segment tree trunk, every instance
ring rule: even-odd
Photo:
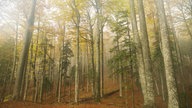
[[[119,96],[122,97],[123,96],[123,92],[122,94],[123,91],[122,82],[122,73],[119,73]]]
[[[80,22],[80,15],[79,11],[77,7],[76,1],[75,0],[71,1],[73,2],[73,7],[72,7],[74,11],[76,16],[76,20],[74,20],[74,22],[76,26],[76,63],[75,78],[75,103],[78,103],[79,95],[79,66],[80,68],[79,64],[80,56],[79,58],[80,54],[80,43],[79,45],[80,40],[79,42],[80,32],[79,28]]]
[[[101,97],[103,97],[104,93],[104,48],[103,35],[103,28],[104,28],[102,25],[101,32]]]
[[[89,73],[89,44],[90,43],[86,42],[86,61],[87,63],[86,68],[87,80],[87,84],[86,82],[87,86],[86,91],[89,92],[89,86],[90,82]],[[88,39],[88,36],[87,37]]]
[[[96,52],[97,50],[96,59],[96,102],[100,102],[100,0],[96,0],[95,3],[96,1],[96,12],[97,18],[96,33],[96,37],[97,35],[96,42]]]
[[[103,31],[105,24],[105,23],[107,19],[108,18],[105,18],[101,20],[101,27],[100,31],[101,29],[100,34],[100,38],[101,44],[100,42],[101,46],[101,77],[100,75],[101,79],[100,84],[101,82],[100,86],[101,84],[101,90],[100,94],[101,92],[100,96],[103,97],[104,93],[104,41],[103,34],[104,36]],[[103,13],[103,7],[101,4],[101,10],[100,8],[101,14],[102,17]]]
[[[179,108],[178,95],[176,86],[176,82],[174,74],[175,74],[174,72],[172,60],[171,56],[171,52],[170,48],[168,32],[167,21],[165,13],[164,4],[163,0],[157,0],[155,1],[156,3],[156,7],[158,11],[160,25],[160,29],[162,44],[162,50],[164,63],[165,69],[166,80],[168,93],[168,108]]]
[[[33,4],[29,18],[27,23],[27,27],[25,33],[24,37],[25,36],[24,44],[20,58],[20,59],[17,72],[15,84],[14,86],[13,97],[14,100],[18,100],[20,91],[21,89],[22,77],[23,75],[27,57],[28,57],[28,54],[31,40],[33,32],[33,28],[32,30],[34,24],[35,14],[36,0],[33,0]]]
[[[135,98],[134,95],[135,97],[134,88],[134,74],[133,65],[134,67],[133,58],[135,58],[131,56],[133,56],[133,52],[132,49],[133,47],[131,43],[131,38],[129,28],[129,26],[127,25],[127,30],[128,30],[127,34],[129,39],[129,45],[130,59],[131,59],[130,62],[130,69],[131,77],[131,81],[132,95],[132,108],[135,108]],[[127,17],[127,23],[128,25],[129,24],[128,19]],[[128,98],[127,95],[126,97]]]
[[[44,84],[44,80],[46,72],[46,64],[47,60],[46,59],[47,55],[46,57],[47,53],[47,44],[48,46],[47,42],[47,38],[45,32],[44,35],[45,36],[43,40],[43,52],[44,50],[43,55],[43,68],[42,66],[43,70],[41,73],[41,79],[40,92],[40,102],[42,102],[43,98],[43,94],[44,90],[43,86]]]
[[[91,23],[91,17],[89,12],[87,12],[88,16],[89,26],[90,33],[91,43],[91,60],[92,72],[92,76],[91,74],[92,78],[92,89],[93,93],[92,93],[95,99],[96,95],[95,82],[96,71],[95,73],[95,67],[94,56],[95,58],[94,53],[94,45],[93,30],[93,25]]]
[[[175,26],[174,26],[172,14],[170,4],[170,0],[167,1],[168,7],[168,12],[170,16],[170,25],[172,30],[174,42],[174,46],[176,50],[176,54],[177,58],[176,57],[177,61],[177,66],[179,67],[179,71],[180,75],[179,74],[181,82],[183,82],[182,86],[183,90],[183,93],[186,94],[186,83],[185,85],[186,81],[185,83],[185,79],[182,63],[183,59],[182,58],[180,48],[178,39],[176,33]],[[186,103],[185,101],[186,108],[188,105],[188,101],[187,103],[188,100],[187,95],[185,95],[185,99]],[[185,15],[183,13],[182,13],[182,15]],[[184,17],[185,20],[185,17],[183,16]],[[190,32],[190,29],[189,30]]]
[[[144,67],[143,56],[142,52],[142,48],[139,35],[138,30],[136,18],[135,7],[134,0],[130,0],[130,7],[131,11],[130,9],[132,23],[132,27],[133,31],[134,39],[136,46],[136,54],[138,66],[139,76],[140,81],[141,85],[142,93],[144,97],[145,100],[146,90],[146,83]]]
[[[37,100],[37,96],[38,92],[37,94],[38,90],[37,87],[38,89],[37,85],[38,83],[37,82],[36,71],[36,67],[37,63],[36,65],[37,58],[38,48],[39,40],[40,26],[40,18],[39,16],[38,23],[37,36],[36,41],[36,45],[34,58],[34,62],[32,68],[33,66],[33,84],[34,88],[33,97],[33,102],[35,102],[36,104]]]
[[[14,54],[13,66],[12,70],[13,69],[11,74],[10,81],[10,86],[11,88],[12,84],[13,81],[16,68],[17,56],[17,51],[18,37],[18,33],[19,21],[17,21],[16,24],[16,34],[15,41]],[[11,91],[11,90],[10,89],[10,91]]]
[[[62,68],[61,63],[62,65],[61,60],[62,62],[61,58],[61,54],[60,57],[59,67],[59,71],[58,84],[58,95],[57,93],[58,99],[58,103],[62,102],[61,101],[61,88],[62,78],[62,74],[61,70],[62,72],[61,66]]]
[[[24,93],[23,100],[25,101],[27,97],[27,94],[29,82],[29,75],[31,71],[31,68],[32,64],[31,66],[33,55],[33,42],[32,40],[31,49],[31,54],[29,62],[29,69],[26,74],[25,76],[26,78],[25,84]]]
[[[153,84],[152,71],[151,62],[150,53],[148,37],[146,22],[145,18],[145,14],[143,4],[143,0],[138,0],[138,4],[139,16],[140,22],[141,38],[141,42],[143,54],[144,67],[145,71],[146,87],[145,85],[146,89],[146,90],[144,94],[145,95],[144,98],[144,107],[155,107],[154,90]]]

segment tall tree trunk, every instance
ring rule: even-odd
[[[21,89],[22,77],[23,75],[27,57],[28,57],[28,54],[31,40],[33,32],[33,28],[35,16],[35,14],[36,0],[33,0],[33,2],[31,12],[29,18],[27,22],[27,27],[25,33],[24,37],[25,36],[24,44],[20,58],[20,59],[17,72],[15,84],[14,86],[13,97],[14,100],[18,100],[20,91]]]
[[[18,32],[19,22],[19,18],[18,21],[16,23],[16,33],[15,42],[14,51],[14,55],[13,66],[11,75],[10,80],[10,86],[11,88],[12,84],[13,81],[16,68],[17,56],[17,51],[18,37]],[[11,90],[10,89],[10,91],[11,91]]]
[[[123,83],[122,85],[123,81],[123,73],[122,72],[118,73],[118,75],[119,79],[118,77],[119,81],[119,96],[122,97],[123,95]],[[117,42],[117,50],[116,54],[118,54],[120,51],[120,47],[119,42],[120,36],[118,32],[117,34],[117,39],[118,37]],[[122,65],[121,61],[118,61],[118,65],[117,63],[118,67],[118,70],[121,70],[121,63]]]
[[[134,95],[135,97],[134,88],[134,72],[133,67],[134,65],[133,60],[134,56],[133,58],[133,53],[132,49],[133,47],[131,43],[132,43],[131,40],[130,32],[129,29],[129,25],[127,25],[127,30],[128,30],[127,34],[129,39],[129,45],[130,59],[131,59],[130,62],[130,69],[131,77],[131,81],[132,95],[132,108],[135,108],[135,98]],[[129,24],[128,17],[127,19],[127,24]]]
[[[168,10],[168,11],[170,18],[170,24],[173,35],[174,42],[174,46],[176,50],[176,54],[177,58],[176,57],[177,61],[177,66],[179,67],[179,71],[180,75],[179,74],[181,82],[183,82],[182,86],[183,90],[183,93],[186,94],[186,89],[185,78],[182,64],[183,60],[181,54],[179,43],[176,32],[175,27],[173,21],[173,20],[170,4],[170,0],[167,0]],[[185,104],[186,106],[184,107],[188,107],[188,103],[187,100],[187,98],[188,100],[187,95],[185,95],[185,102],[186,100]],[[183,12],[182,15],[184,15]]]
[[[100,0],[95,0],[96,4],[96,12],[97,18],[96,33],[96,37],[97,35],[96,42],[96,52],[97,50],[96,59],[96,102],[100,102],[100,25],[101,27],[100,22]]]
[[[36,104],[37,100],[37,95],[38,93],[37,94],[38,90],[38,85],[37,87],[38,84],[36,76],[36,67],[37,63],[36,65],[37,57],[38,49],[39,45],[38,47],[39,42],[39,38],[40,28],[40,18],[39,16],[38,23],[37,36],[36,41],[36,45],[34,58],[33,69],[33,84],[34,88],[33,97],[33,102],[35,102]]]
[[[61,101],[61,90],[62,76],[62,68],[61,64],[62,66],[61,60],[62,62],[61,57],[63,55],[60,55],[59,69],[58,82],[58,95],[57,93],[58,99],[58,103],[62,102]],[[61,52],[60,54],[62,54]]]
[[[29,84],[29,75],[31,71],[32,62],[33,54],[33,41],[32,39],[31,50],[30,54],[31,52],[31,54],[29,62],[29,69],[26,74],[25,76],[26,78],[25,84],[24,93],[23,100],[25,101],[27,97],[27,93]]]
[[[103,97],[104,93],[104,48],[103,35],[103,28],[104,28],[102,25],[101,32],[101,97]]]
[[[92,93],[95,98],[96,96],[95,81],[96,72],[95,71],[95,67],[94,56],[95,58],[94,53],[94,45],[93,30],[93,26],[91,22],[91,17],[89,11],[87,11],[87,13],[89,24],[90,35],[91,41],[91,60],[92,72],[92,76],[91,74],[92,78],[92,89],[93,93]]]
[[[107,18],[103,19],[101,21],[101,27],[100,36],[100,40],[101,44],[100,42],[101,46],[101,77],[100,75],[101,79],[100,81],[101,85],[100,83],[101,87],[100,86],[101,90],[100,94],[101,92],[100,96],[103,97],[104,93],[104,40],[103,36],[104,36],[103,30],[105,25],[105,23],[107,19]],[[103,7],[101,4],[101,10],[100,8],[101,12],[101,17],[103,14]]]
[[[86,91],[89,92],[89,86],[90,82],[89,73],[89,44],[87,40],[86,45],[86,61],[84,62],[87,62],[86,69],[87,81],[86,85],[87,83],[87,86]],[[88,39],[88,34],[87,37]]]
[[[153,84],[152,71],[151,62],[150,53],[148,37],[146,22],[145,18],[145,14],[143,4],[143,0],[138,0],[138,6],[139,14],[140,24],[141,36],[141,40],[143,55],[144,66],[145,71],[146,85],[146,91],[144,95],[145,95],[144,98],[144,107],[155,107],[154,90]]]
[[[171,52],[170,48],[169,39],[167,23],[167,21],[165,13],[164,4],[163,0],[158,0],[154,1],[156,2],[156,7],[158,11],[160,25],[160,29],[162,44],[162,50],[164,63],[165,69],[166,79],[168,94],[168,108],[179,108],[178,95],[176,86],[176,82],[174,74],[175,74],[174,72],[172,60],[171,56]]]
[[[79,11],[77,7],[76,1],[74,0],[72,2],[73,6],[74,7],[72,7],[74,11],[76,16],[76,20],[74,20],[74,21],[76,28],[76,63],[75,78],[75,103],[78,103],[79,95],[79,69],[80,65],[79,67],[80,53],[80,43],[79,45],[80,40],[79,42],[80,32],[79,28],[80,22],[80,15]]]
[[[41,79],[40,92],[40,104],[43,100],[44,88],[43,89],[45,76],[46,73],[46,69],[47,59],[46,60],[47,56],[46,57],[47,53],[47,44],[48,46],[47,41],[46,33],[44,33],[43,44],[43,68],[42,66],[43,69],[41,73]]]
[[[78,97],[79,93],[79,27],[75,28],[77,29],[76,31],[77,33],[76,34],[77,38],[76,36],[77,40],[77,43],[76,41],[77,47],[77,49],[76,54],[77,52],[76,57],[76,65],[75,78],[75,102],[78,103],[78,101],[79,95]]]
[[[136,54],[138,66],[139,75],[140,79],[139,77],[141,85],[142,93],[144,97],[145,100],[146,95],[145,97],[146,93],[145,94],[146,90],[146,81],[145,77],[144,64],[143,59],[142,48],[139,35],[138,30],[136,18],[135,7],[134,0],[130,0],[130,7],[131,11],[130,9],[132,23],[132,27],[133,31],[134,39],[136,46]]]

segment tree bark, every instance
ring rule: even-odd
[[[12,84],[13,81],[16,68],[17,58],[17,51],[18,37],[18,33],[19,21],[17,21],[16,24],[16,34],[15,41],[14,54],[13,66],[11,75],[10,80],[10,86],[11,88]]]
[[[36,67],[37,63],[36,65],[37,57],[38,49],[39,45],[38,47],[39,42],[39,38],[40,28],[40,18],[39,16],[38,23],[37,35],[36,44],[35,53],[34,57],[33,70],[33,80],[34,90],[33,95],[34,93],[33,98],[33,102],[35,102],[36,104],[37,100],[37,96],[38,92],[37,94],[38,90],[38,85],[37,87],[38,84],[36,74]]]
[[[40,92],[40,102],[44,101],[43,100],[43,96],[44,90],[43,85],[44,87],[44,80],[46,72],[46,67],[47,61],[46,57],[47,58],[46,54],[47,56],[47,44],[48,46],[47,41],[46,33],[44,33],[44,37],[45,36],[43,40],[43,68],[42,66],[43,70],[41,73],[41,79]]]
[[[29,62],[29,68],[25,76],[26,78],[25,84],[24,93],[23,100],[25,101],[27,97],[27,93],[29,84],[29,75],[31,71],[31,68],[32,64],[31,66],[33,55],[33,42],[32,40],[31,49],[31,54]]]
[[[24,37],[25,37],[24,44],[20,58],[19,64],[17,72],[15,84],[14,86],[13,97],[14,100],[18,100],[20,91],[21,89],[22,77],[23,75],[27,57],[28,57],[28,54],[31,40],[33,32],[33,28],[35,16],[35,14],[36,0],[33,0],[33,2],[31,12],[29,18],[27,22],[27,26]]]
[[[148,37],[146,22],[145,18],[145,14],[143,4],[143,0],[138,0],[138,7],[140,23],[141,37],[141,42],[143,54],[144,67],[145,71],[146,85],[146,90],[144,96],[145,94],[144,99],[144,107],[155,107],[154,90],[153,84],[152,71],[151,62],[150,53]]]
[[[142,48],[139,35],[138,30],[136,18],[135,7],[134,0],[130,0],[130,7],[131,11],[130,9],[132,24],[132,28],[134,37],[134,39],[136,46],[136,54],[138,66],[139,76],[140,81],[141,85],[142,93],[145,99],[146,85],[146,81],[145,77],[144,64],[143,59]]]
[[[96,7],[97,22],[96,29],[96,37],[97,35],[96,42],[96,52],[97,50],[96,59],[96,102],[100,102],[100,0],[95,0],[96,4],[95,8]]]
[[[79,66],[80,68],[79,64],[80,56],[79,58],[80,54],[80,46],[79,41],[80,43],[79,39],[80,33],[79,27],[80,23],[80,15],[79,11],[77,7],[76,1],[74,0],[72,1],[73,7],[72,5],[73,11],[74,11],[76,16],[76,20],[74,20],[75,25],[76,29],[76,48],[77,46],[76,51],[76,63],[75,78],[75,103],[78,103],[79,95]]]
[[[162,45],[162,50],[164,63],[165,69],[166,80],[168,93],[168,108],[179,108],[178,95],[177,89],[176,86],[176,82],[174,74],[175,74],[174,72],[172,60],[171,55],[171,53],[169,41],[168,29],[166,16],[165,13],[164,4],[163,0],[157,0],[155,1],[156,3],[156,7],[158,11],[159,20],[160,24],[160,29]]]
[[[102,25],[101,32],[101,97],[103,97],[104,93],[104,48],[103,35],[103,28],[104,28]]]
[[[90,32],[91,44],[91,60],[92,72],[92,76],[91,74],[92,78],[92,89],[93,93],[92,93],[95,98],[96,93],[95,84],[95,75],[96,77],[95,67],[94,56],[95,58],[94,53],[95,55],[94,50],[94,45],[93,32],[93,25],[91,23],[91,17],[89,12],[87,12],[88,16],[89,28]]]

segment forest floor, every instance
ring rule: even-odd
[[[0,104],[0,108],[125,108],[126,106],[125,97],[119,97],[119,93],[117,90],[106,95],[102,98],[100,103],[95,103],[93,99],[83,100],[77,105],[78,104],[68,103],[49,103],[43,102],[42,104],[29,102],[11,101],[2,103]],[[135,108],[142,108],[143,101],[142,96],[140,91],[135,91],[135,97],[134,101],[135,105],[134,104]],[[127,104],[128,108],[132,108],[132,100],[131,91],[128,91],[128,95]],[[159,98],[156,99],[158,99],[157,103],[156,103],[158,107],[156,108],[166,108],[166,104],[162,102],[163,101]]]
[[[0,108],[124,108],[126,104],[125,101],[125,97],[119,97],[119,93],[118,89],[107,94],[102,98],[100,103],[95,103],[93,99],[88,97],[82,98],[81,99],[79,104],[67,103],[63,102],[61,103],[53,102],[55,103],[43,102],[42,104],[29,102],[11,101],[5,102],[0,104]],[[141,108],[142,106],[143,101],[141,97],[142,97],[140,92],[139,91],[135,91],[135,108]],[[129,93],[127,104],[128,104],[128,107],[131,107],[132,105],[132,97]]]
[[[106,83],[108,85],[105,85],[105,94],[100,103],[96,103],[91,96],[91,91],[87,92],[85,89],[80,91],[80,100],[79,104],[75,104],[71,101],[73,101],[73,96],[69,95],[69,93],[64,96],[62,96],[61,101],[60,103],[57,102],[57,98],[53,98],[54,96],[49,95],[45,98],[43,99],[47,101],[43,101],[40,105],[40,103],[35,103],[27,101],[10,101],[2,103],[0,103],[0,108],[125,108],[127,105],[127,108],[133,108],[132,105],[133,101],[132,94],[132,89],[129,88],[126,95],[125,96],[125,92],[122,98],[119,95],[118,84],[117,82],[115,83],[111,81],[110,81]],[[142,108],[143,102],[141,91],[135,86],[134,89],[134,108]],[[158,107],[156,108],[166,108],[166,104],[164,103],[160,97],[156,97],[156,99],[158,103],[156,103]]]

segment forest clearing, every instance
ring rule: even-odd
[[[0,108],[192,108],[192,0],[0,0]]]

